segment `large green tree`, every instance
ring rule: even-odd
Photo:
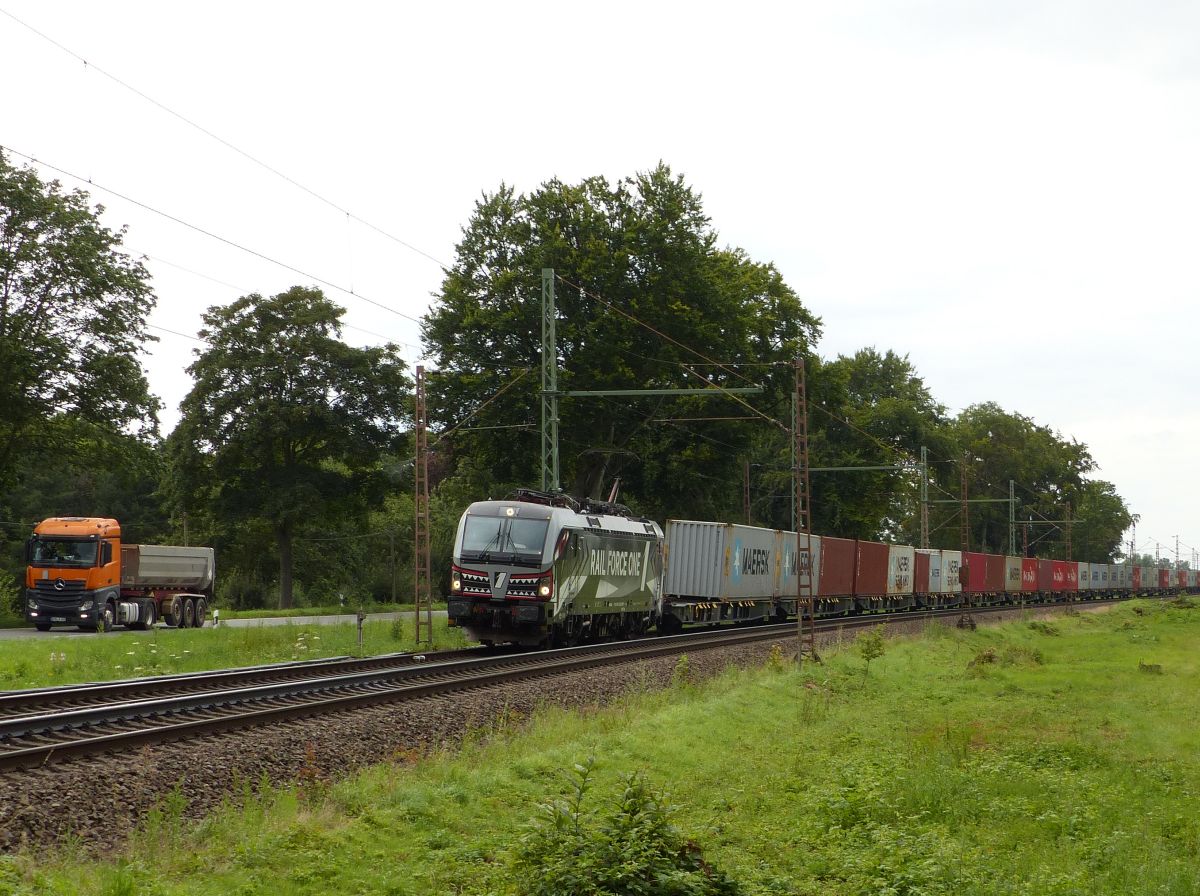
[[[44,184],[32,169],[13,167],[0,151],[0,409],[0,490],[12,487],[24,457],[63,457],[88,450],[107,434],[114,436],[100,454],[109,464],[122,460],[121,432],[147,444],[156,439],[159,402],[151,396],[139,356],[147,336],[147,318],[155,302],[144,266],[121,251],[124,230],[114,232],[100,224],[101,206],[89,207],[87,195],[80,191],[64,192],[56,180]]]
[[[681,514],[727,518],[742,506],[741,470],[759,431],[787,421],[793,359],[808,350],[820,327],[772,264],[753,261],[740,249],[721,247],[699,195],[661,163],[656,169],[613,183],[596,176],[572,185],[553,179],[526,196],[504,186],[477,202],[441,291],[423,324],[423,336],[439,370],[430,387],[432,419],[444,429],[472,414],[473,432],[458,431],[438,449],[453,455],[447,471],[474,479],[470,491],[481,496],[513,484],[538,485],[540,468],[541,269],[553,267],[556,276],[559,390],[611,390],[764,384],[767,393],[747,399],[753,410],[730,398],[562,398],[559,407],[563,487],[578,494],[604,496],[619,476],[624,496],[658,518]]]
[[[240,526],[271,533],[278,549],[280,607],[293,605],[293,543],[298,536],[316,533],[347,515],[362,515],[366,507],[382,501],[387,481],[380,468],[380,459],[403,439],[402,422],[410,415],[411,385],[396,345],[356,349],[341,341],[342,309],[314,288],[296,287],[269,298],[254,294],[206,311],[201,336],[208,344],[189,368],[196,383],[181,405],[182,419],[171,440],[178,484],[176,505],[225,528]]]

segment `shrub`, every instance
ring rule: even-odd
[[[608,805],[595,810],[585,805],[591,788],[593,759],[576,767],[567,799],[542,804],[539,816],[521,842],[512,862],[518,890],[524,896],[561,896],[565,894],[601,893],[621,896],[735,896],[741,891],[735,882],[703,860],[699,846],[684,837],[669,819],[673,813],[662,794],[653,790],[637,772],[623,777],[621,794]]]
[[[869,666],[872,660],[882,657],[885,651],[885,643],[883,633],[883,625],[873,627],[868,631],[860,633],[856,640],[859,653],[866,662],[864,676],[869,675]]]

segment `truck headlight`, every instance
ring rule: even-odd
[[[27,599],[27,608],[31,610],[38,610],[38,604],[36,600],[32,599]]]
[[[91,610],[94,606],[94,600],[87,600],[80,605],[79,610],[84,611]]]

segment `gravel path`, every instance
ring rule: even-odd
[[[178,784],[187,801],[184,817],[196,819],[241,793],[244,782],[255,786],[264,779],[277,786],[314,774],[328,780],[383,760],[404,761],[460,744],[466,734],[490,726],[499,718],[526,718],[544,704],[578,708],[605,704],[634,689],[669,685],[677,659],[666,657],[583,671],[541,680],[502,685],[391,706],[382,706],[210,737],[185,743],[146,747],[132,755],[116,755],[69,761],[46,768],[0,776],[0,852],[50,847],[72,835],[83,850],[108,851],[135,828]],[[689,652],[689,667],[695,681],[711,677],[729,667],[765,663],[775,642],[794,657],[795,639]],[[928,624],[924,619],[890,622],[888,635],[919,632]],[[844,636],[836,631],[818,634],[818,649]],[[986,616],[989,623],[1021,615],[1015,610]],[[1036,612],[1053,616],[1062,609]]]

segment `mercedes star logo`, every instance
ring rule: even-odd
[[[56,591],[60,591],[64,590],[65,586],[65,581],[61,578],[57,578],[54,583],[54,588]]]

